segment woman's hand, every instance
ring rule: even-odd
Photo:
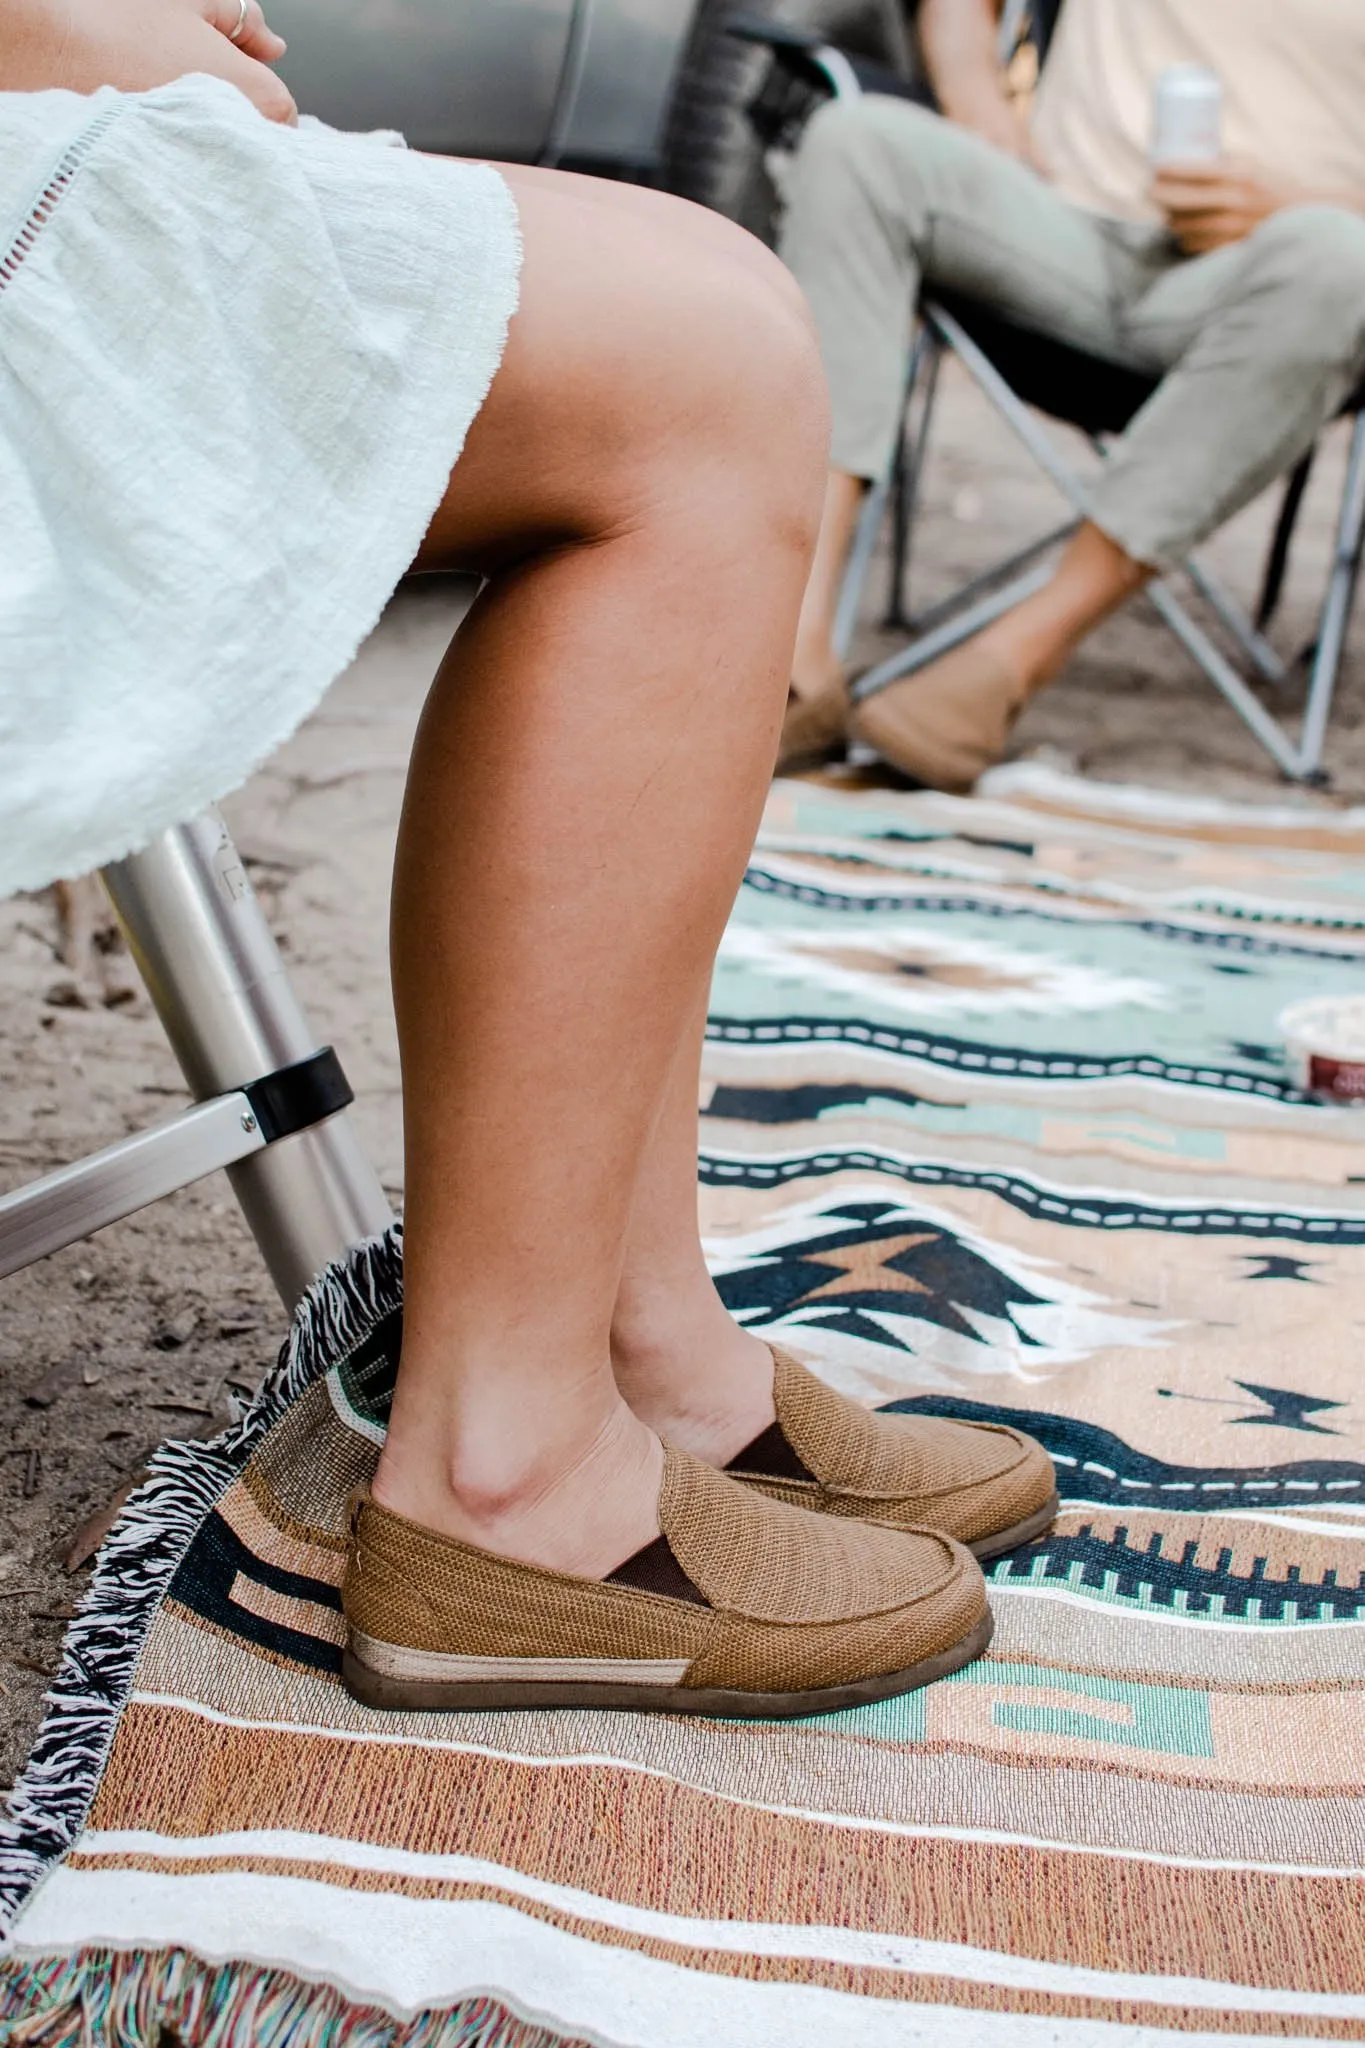
[[[284,54],[287,46],[284,40],[270,28],[265,18],[260,0],[247,0],[244,16],[238,0],[202,0],[199,10],[207,22],[246,55],[264,64],[271,64]]]
[[[1284,208],[1307,201],[1312,196],[1305,191],[1271,179],[1243,160],[1223,157],[1215,162],[1165,166],[1156,174],[1150,189],[1151,198],[1165,217],[1172,235],[1185,256],[1198,256],[1242,239],[1264,220]]]
[[[259,0],[249,0],[241,34],[233,40],[241,10],[238,0],[0,0],[0,90],[22,91],[61,87],[86,94],[106,84],[127,91],[142,91],[192,73],[209,73],[236,85],[268,118],[289,124],[297,121],[297,109],[286,85],[267,67],[284,52],[284,42],[267,27]]]

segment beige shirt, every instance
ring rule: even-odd
[[[1032,125],[1036,141],[1060,189],[1083,204],[1109,214],[1143,218],[1154,213],[1146,198],[1153,87],[1158,74],[1171,63],[1200,63],[1218,73],[1223,87],[1222,134],[1225,154],[1247,158],[1266,172],[1325,194],[1337,191],[1365,194],[1365,0],[1065,0],[1038,91]]]

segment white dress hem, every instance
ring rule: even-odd
[[[299,727],[369,633],[418,548],[500,362],[517,299],[522,250],[514,200],[491,167],[429,160],[317,126],[279,131],[222,82],[195,77],[132,99],[84,158],[0,292],[0,511],[8,558],[0,574],[0,896],[121,858],[235,789]],[[32,124],[29,193],[51,168],[54,134],[71,130],[71,94],[0,95],[0,202],[21,196],[5,146],[14,102],[52,102],[48,127]],[[84,104],[93,122],[118,95],[97,94]]]

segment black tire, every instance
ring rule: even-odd
[[[726,23],[736,17],[775,20],[796,26],[818,28],[845,49],[900,70],[905,64],[904,43],[895,26],[895,11],[873,0],[699,0],[670,108],[663,147],[663,181],[667,189],[723,213],[771,244],[776,234],[778,199],[765,160],[765,149],[747,112],[767,73],[771,59],[767,50],[727,34]]]

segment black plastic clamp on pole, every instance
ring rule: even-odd
[[[334,1049],[329,1046],[243,1086],[239,1092],[247,1098],[267,1145],[315,1125],[353,1102],[355,1096]]]

